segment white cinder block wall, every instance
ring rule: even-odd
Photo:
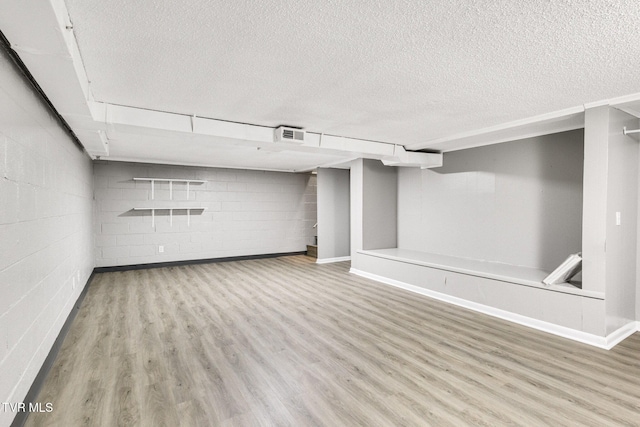
[[[176,261],[304,251],[307,243],[312,243],[317,213],[316,204],[316,175],[240,170],[190,167],[100,161],[94,163],[96,267],[118,266]],[[155,183],[154,198],[151,198],[151,186],[149,182],[133,181],[137,177],[191,179],[206,180],[205,184],[191,184],[188,200],[185,183],[173,183],[173,198],[170,200],[169,183]],[[186,211],[174,211],[172,219],[168,211],[155,212],[155,227],[150,212],[133,212],[134,207],[187,207],[205,207],[205,211],[193,211],[188,221]]]
[[[15,69],[11,61],[0,50],[0,402],[22,402],[89,277],[93,269],[92,212],[92,167],[90,159],[74,144]],[[16,414],[10,411],[0,410],[0,427],[9,425]]]

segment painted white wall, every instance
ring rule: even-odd
[[[355,255],[358,251],[363,249],[363,228],[362,224],[363,214],[363,208],[364,164],[364,159],[356,159],[351,162],[350,169],[350,240],[352,263],[352,267],[355,260]]]
[[[310,174],[302,174],[113,162],[100,161],[94,164],[95,199],[96,213],[95,218],[96,266],[116,266],[175,261],[305,251],[307,243],[312,243],[316,218],[316,178]],[[186,184],[174,184],[173,200],[169,200],[169,183],[156,183],[155,196],[151,201],[150,182],[134,182],[133,177],[157,177],[207,180],[203,185],[190,185],[190,199],[187,201]],[[156,212],[154,228],[150,212],[132,212],[133,207],[165,207],[188,206],[206,207],[205,211],[191,215],[189,226],[185,211],[174,212],[172,226],[168,211]],[[159,252],[159,246],[164,246],[164,252]]]
[[[76,147],[42,103],[40,99],[23,80],[2,50],[0,56],[0,402],[22,402],[89,277],[93,268],[93,244],[91,228],[92,204],[92,167],[90,159]],[[16,414],[0,410],[0,426],[8,426]]]
[[[637,228],[636,262],[636,321],[640,323],[640,169],[639,171],[638,192],[637,196],[638,200],[638,204],[637,208],[639,214]],[[632,129],[640,129],[640,120],[637,120]],[[639,162],[640,160],[640,154],[639,156]]]
[[[638,141],[631,137],[623,135],[623,126],[633,130],[638,124],[637,118],[614,108],[609,108],[608,145],[608,167],[606,215],[606,324],[607,334],[635,320],[637,244],[638,198]],[[620,225],[616,225],[616,212],[620,212]]]
[[[385,166],[379,161],[366,159],[363,163],[363,214],[362,218],[363,238],[363,249],[372,249],[393,248],[397,247],[397,201],[398,197],[397,168]]]
[[[583,132],[578,130],[489,146],[445,153],[443,167],[425,170],[400,168],[398,179],[398,248],[504,263],[552,271],[570,254],[581,251],[583,156]]]
[[[341,169],[318,168],[317,173],[317,199],[318,207],[317,211],[318,223],[318,260],[346,257],[350,255],[350,170]]]
[[[583,289],[604,292],[606,285],[606,264],[607,202],[608,160],[609,152],[608,148],[609,128],[609,106],[603,106],[585,110],[584,161],[583,210],[583,239],[582,250],[583,260],[582,267]]]
[[[317,208],[318,200],[317,174],[303,174],[309,177],[308,178],[304,192],[304,207],[303,205],[304,217],[303,232],[305,241],[305,245],[315,244],[317,233],[317,228],[312,227],[317,223],[318,207]]]

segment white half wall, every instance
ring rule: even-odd
[[[306,244],[313,242],[314,226],[317,220],[316,201],[316,178],[308,172],[304,174],[115,162],[98,161],[94,164],[96,266],[101,267],[203,259],[306,251]],[[185,184],[173,183],[172,200],[167,182],[156,182],[152,200],[150,183],[145,181],[133,181],[137,177],[188,179],[207,180],[202,184],[191,184],[188,199]],[[156,211],[154,221],[150,211],[131,211],[136,207],[188,207],[205,207],[205,211],[194,211],[188,218],[186,211]]]
[[[358,263],[360,271],[386,278],[474,303],[575,330],[604,337],[602,322],[604,315],[605,304],[602,299],[551,291],[544,288],[530,287],[493,279],[454,272],[386,259],[363,253],[357,253]]]
[[[426,170],[400,168],[398,174],[398,248],[509,264],[552,271],[570,254],[581,251],[583,158],[583,131],[578,130],[488,146],[444,153],[443,167]]]
[[[10,58],[0,49],[0,402],[18,403],[23,401],[89,277],[93,269],[92,208],[92,165],[89,157],[77,147],[15,68]],[[0,410],[0,426],[9,426],[16,414],[10,411]]]
[[[320,264],[323,260],[350,257],[350,170],[341,169],[318,168],[317,173],[317,210],[318,226],[317,230],[318,236],[318,261]]]

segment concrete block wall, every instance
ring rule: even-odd
[[[0,402],[16,403],[22,402],[89,277],[93,269],[92,208],[92,165],[90,159],[75,145],[16,70],[4,51],[0,50]],[[10,425],[16,413],[0,409],[0,426]]]
[[[256,171],[99,161],[94,163],[94,178],[96,267],[119,266],[163,262],[304,251],[307,244],[312,242],[317,213],[316,204],[316,179],[314,175]],[[191,179],[206,180],[204,184],[191,184],[187,200],[186,184],[174,182],[172,200],[167,182],[155,182],[154,199],[151,198],[151,183],[143,181],[133,181],[137,177]],[[168,211],[155,211],[155,226],[150,211],[131,211],[136,207],[188,207],[205,207],[205,211],[193,211],[188,220],[186,211],[174,211],[172,219]]]

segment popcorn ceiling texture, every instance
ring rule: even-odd
[[[535,1],[519,2],[479,0],[462,1],[382,0],[317,1],[251,0],[192,1],[66,0],[94,96],[97,101],[270,126],[284,123],[330,134],[404,144],[420,142],[640,91],[637,68],[640,64],[640,11],[635,0],[605,1]]]

